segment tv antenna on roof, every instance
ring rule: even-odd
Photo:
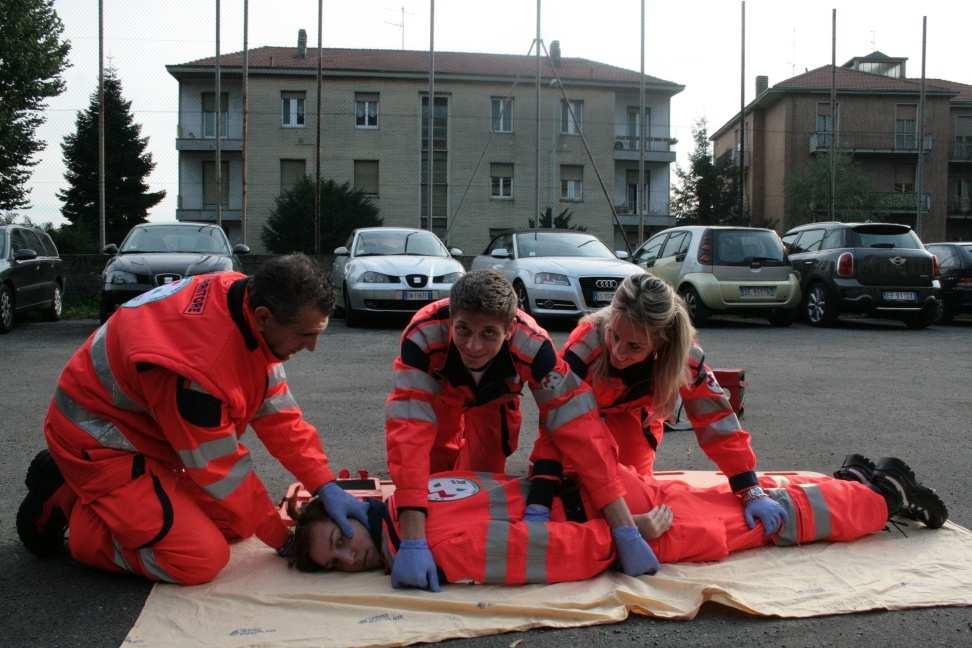
[[[399,28],[401,31],[401,49],[405,50],[405,18],[406,14],[404,6],[400,6],[400,16],[401,14],[400,22],[385,21],[385,23]],[[406,15],[412,16],[415,14],[410,12]],[[388,12],[390,9],[386,9]]]

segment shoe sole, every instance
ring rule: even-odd
[[[907,509],[898,515],[919,521],[929,528],[936,529],[944,525],[948,518],[948,508],[937,493],[933,489],[918,482],[913,471],[908,464],[897,458],[889,457],[880,459],[874,476],[890,483],[900,494],[903,501],[908,503]],[[906,497],[909,492],[912,497]]]
[[[846,456],[842,465],[838,470],[832,474],[835,478],[847,481],[856,481],[869,486],[871,484],[876,466],[874,462],[868,458],[859,454],[851,454]]]
[[[48,450],[42,450],[33,459],[28,469],[25,481],[29,492],[18,509],[16,523],[18,535],[26,548],[37,556],[44,557],[52,555],[63,546],[64,540],[63,531],[66,526],[66,520],[63,514],[58,510],[53,511],[43,529],[37,529],[36,521],[43,513],[46,502],[64,483],[64,479],[52,458]]]

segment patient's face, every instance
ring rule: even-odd
[[[365,526],[356,520],[351,519],[350,522],[354,530],[353,538],[345,537],[338,526],[331,520],[320,520],[311,523],[308,534],[310,546],[308,552],[309,558],[325,569],[349,572],[366,571],[382,567],[381,553],[372,540]]]

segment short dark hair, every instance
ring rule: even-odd
[[[453,316],[460,311],[472,312],[500,318],[507,323],[511,323],[516,317],[518,299],[513,285],[501,274],[493,270],[479,270],[464,274],[452,287],[450,293],[450,312]]]
[[[303,505],[299,510],[289,510],[290,515],[296,522],[294,529],[294,555],[289,561],[289,565],[303,572],[313,572],[322,571],[324,567],[316,563],[310,556],[310,529],[313,522],[330,520],[322,501],[318,498],[314,497]]]
[[[251,310],[261,306],[268,308],[278,321],[285,324],[293,322],[304,308],[312,307],[329,317],[335,305],[335,297],[333,289],[326,275],[314,260],[303,254],[291,254],[273,258],[263,263],[248,281],[249,303]]]

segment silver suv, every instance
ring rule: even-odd
[[[788,326],[796,317],[801,298],[799,281],[790,264],[778,235],[771,229],[719,226],[682,226],[665,230],[648,239],[634,254],[632,261],[669,283],[683,298],[696,326],[702,326],[712,313],[728,313],[766,316],[773,325]]]

